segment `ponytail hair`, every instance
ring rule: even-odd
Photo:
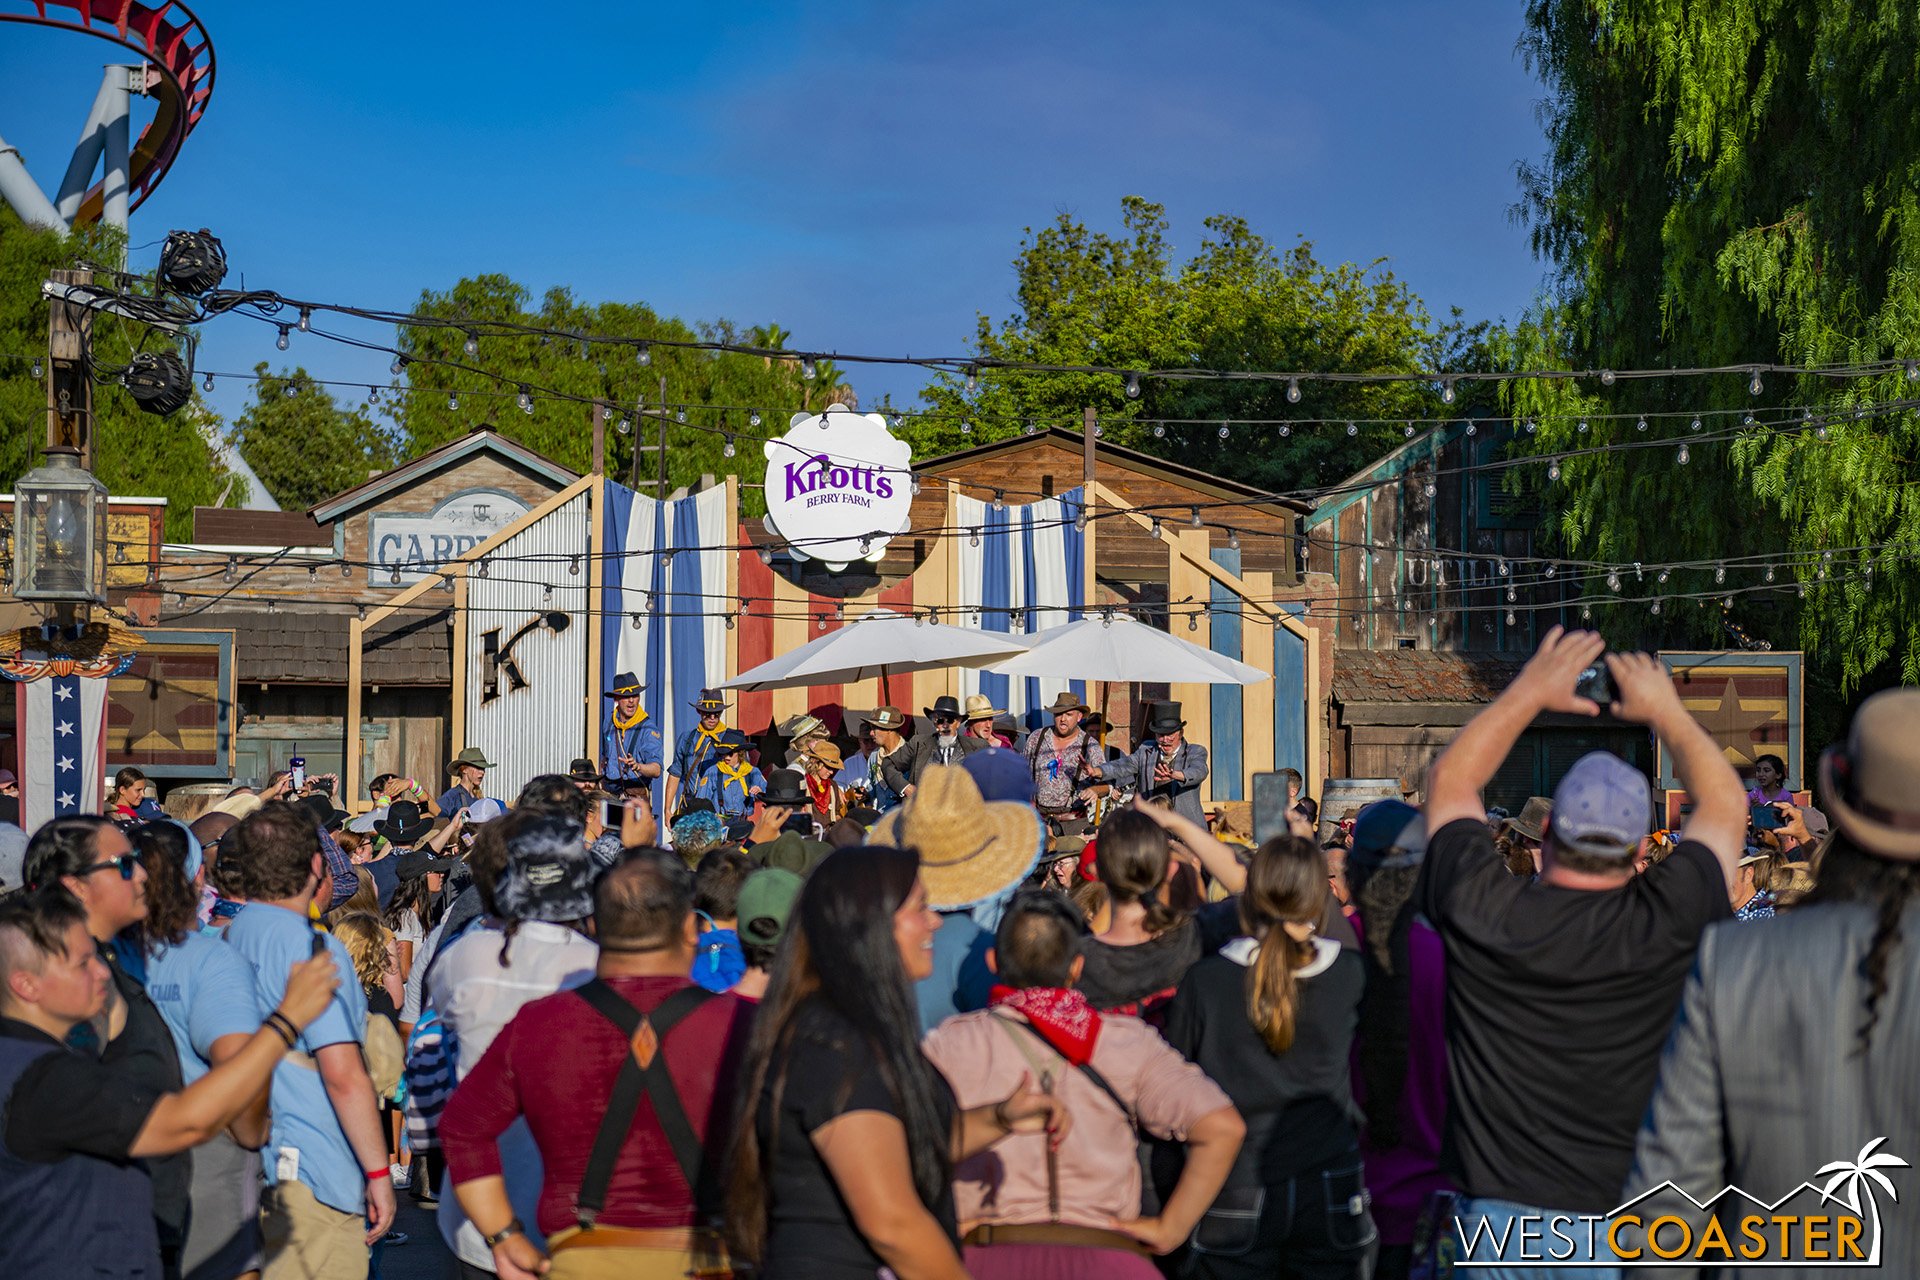
[[[1330,888],[1324,855],[1312,842],[1289,836],[1271,838],[1257,850],[1248,869],[1248,880],[1239,906],[1243,928],[1261,944],[1246,978],[1248,1018],[1273,1054],[1285,1053],[1294,1040],[1298,1006],[1297,971],[1309,965],[1316,954],[1312,937],[1297,941],[1282,927],[1289,923],[1319,923],[1325,912]]]
[[[1143,814],[1123,809],[1112,814],[1100,827],[1097,838],[1096,871],[1114,906],[1137,902],[1145,911],[1143,926],[1150,935],[1159,935],[1179,926],[1186,918],[1186,913],[1175,910],[1165,896],[1171,857],[1170,841],[1164,829]]]

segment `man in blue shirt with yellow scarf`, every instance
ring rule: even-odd
[[[677,814],[676,806],[695,795],[708,768],[722,756],[721,739],[731,731],[722,722],[726,704],[717,690],[705,689],[692,705],[699,717],[698,724],[680,737],[667,779],[664,811],[671,817]]]
[[[601,769],[608,780],[636,788],[645,786],[651,802],[653,781],[662,775],[663,738],[657,726],[651,722],[642,704],[643,687],[633,672],[620,672],[605,696],[614,700],[603,735]]]

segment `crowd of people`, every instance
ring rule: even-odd
[[[530,780],[509,805],[486,795],[487,754],[470,746],[448,763],[446,792],[384,774],[358,818],[337,805],[333,779],[277,775],[183,824],[150,807],[142,777],[121,775],[98,816],[59,818],[22,837],[0,914],[0,1276],[363,1278],[378,1271],[403,1193],[433,1208],[457,1277],[1155,1277],[1428,1277],[1463,1262],[1500,1274],[1616,1275],[1623,1263],[1604,1218],[1632,1196],[1701,1228],[1703,1198],[1731,1183],[1782,1194],[1827,1161],[1920,1133],[1920,809],[1920,689],[1877,694],[1822,762],[1822,811],[1794,802],[1777,760],[1744,782],[1650,657],[1607,654],[1594,634],[1552,632],[1524,672],[1435,759],[1419,792],[1324,821],[1295,776],[1280,831],[1255,844],[1236,815],[1204,812],[1205,746],[1186,740],[1178,703],[1151,704],[1135,751],[1119,751],[1070,694],[1031,733],[1011,734],[986,698],[937,700],[922,734],[898,708],[878,708],[848,752],[810,715],[780,725],[781,749],[757,751],[706,690],[681,741],[664,744],[629,673],[614,680],[600,757]],[[1656,736],[1691,803],[1678,832],[1655,831],[1648,779],[1621,759],[1595,752],[1514,817],[1483,809],[1482,793],[1537,716],[1601,713],[1575,686],[1602,661],[1615,689],[1608,711]],[[1920,1192],[1878,1203],[1880,1261],[1893,1275],[1920,1272]]]

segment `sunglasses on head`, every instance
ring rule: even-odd
[[[90,866],[84,874],[90,875],[107,868],[118,868],[122,880],[129,881],[133,878],[134,868],[140,863],[140,854],[131,852]]]

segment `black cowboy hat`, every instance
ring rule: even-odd
[[[637,697],[643,692],[644,687],[633,672],[619,672],[614,679],[611,688],[607,690],[604,696],[614,698]]]
[[[699,697],[691,704],[695,710],[705,713],[710,712],[716,714],[724,712],[725,708],[725,700],[718,690],[712,689],[703,689]]]
[[[582,757],[571,760],[567,774],[568,778],[577,782],[599,782],[602,777],[592,760]]]
[[[774,769],[767,775],[768,785],[761,798],[764,803],[771,806],[797,807],[809,804],[810,800],[804,788],[801,775],[798,771],[787,769]]]
[[[1186,722],[1181,718],[1182,704],[1176,701],[1154,701],[1147,704],[1144,727],[1148,734],[1157,735],[1176,732],[1184,728]]]
[[[930,719],[949,717],[957,721],[961,718],[961,708],[956,696],[942,695],[936,698],[933,707],[923,708],[924,714]]]
[[[719,749],[723,754],[735,751],[747,751],[751,745],[751,741],[742,731],[730,729],[719,735],[718,742]]]
[[[423,813],[415,802],[407,801],[395,801],[389,805],[386,818],[374,827],[375,834],[395,845],[410,845],[422,839],[433,830],[434,822],[432,817]]]
[[[327,796],[319,794],[311,794],[301,798],[297,804],[311,813],[319,826],[328,833],[339,832],[349,816],[348,812],[336,808]]]

